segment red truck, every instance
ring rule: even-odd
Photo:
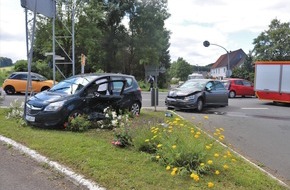
[[[260,100],[264,100],[269,101],[285,103],[290,103],[290,61],[258,61],[256,62],[255,63],[255,84],[254,84],[256,95]]]

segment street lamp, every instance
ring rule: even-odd
[[[229,54],[228,50],[223,47],[223,46],[216,44],[212,44],[208,41],[204,41],[203,44],[205,47],[209,47],[210,45],[214,45],[220,47],[226,51],[227,53],[227,59],[228,61],[227,66],[226,77],[230,77],[231,76],[230,65],[230,61]]]

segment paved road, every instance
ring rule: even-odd
[[[0,190],[55,190],[84,190],[89,189],[74,183],[62,174],[59,173],[45,165],[40,164],[34,160],[29,156],[24,154],[23,153],[0,141]]]

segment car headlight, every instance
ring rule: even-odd
[[[195,95],[191,95],[186,97],[185,96],[185,100],[187,100],[187,101],[195,99]]]
[[[45,111],[56,111],[62,107],[64,103],[64,101],[58,101],[60,102],[55,102],[50,104],[47,106],[46,107],[44,110]]]

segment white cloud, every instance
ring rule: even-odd
[[[170,42],[171,43],[170,52],[172,61],[176,61],[178,57],[181,57],[192,65],[206,65],[216,61],[220,55],[226,53],[223,49],[216,46],[212,46],[205,48],[202,41],[207,40],[213,43],[221,45],[229,51],[236,50],[242,48],[246,53],[253,48],[252,42],[261,32],[267,30],[271,21],[276,18],[282,22],[290,22],[290,3],[286,0],[217,0],[168,0],[168,6],[171,16],[166,22],[166,27],[172,32]],[[14,62],[20,59],[26,59],[25,20],[24,10],[21,6],[19,0],[0,0],[0,56],[11,58]]]
[[[20,1],[12,0],[1,0],[0,3],[0,56],[3,57],[11,58],[13,62],[22,59],[26,59],[26,47],[25,18],[24,9],[20,6]]]

